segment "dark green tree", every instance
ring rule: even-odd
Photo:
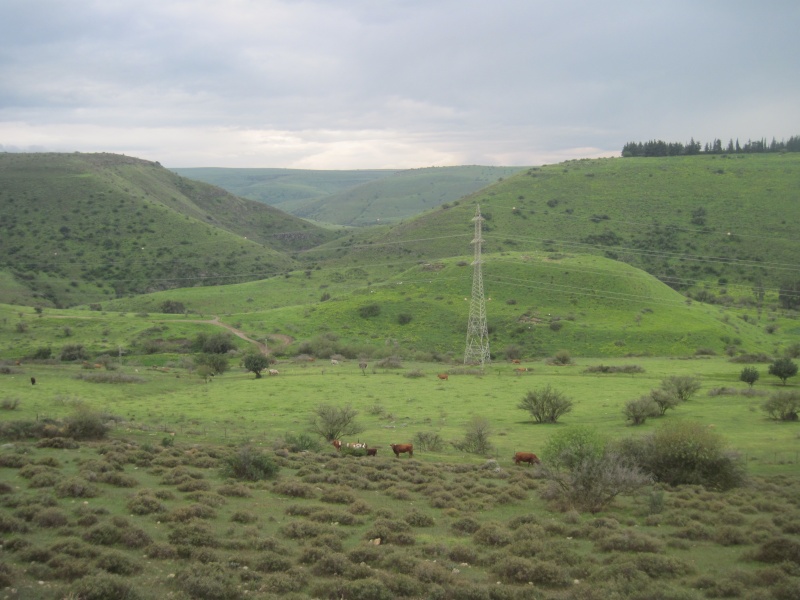
[[[205,367],[211,375],[216,375],[221,374],[227,371],[229,367],[228,360],[225,356],[219,354],[207,353],[197,354],[195,358],[195,364],[199,367]]]
[[[269,366],[269,361],[268,357],[261,353],[254,352],[245,355],[242,361],[242,364],[247,371],[254,373],[256,378],[261,378],[261,372]]]
[[[787,379],[796,375],[798,371],[798,365],[790,359],[786,357],[775,359],[775,361],[769,366],[769,374],[776,376],[781,379],[785,386]]]
[[[744,367],[740,374],[740,381],[747,383],[751,387],[759,379],[760,375],[758,371],[755,367]]]

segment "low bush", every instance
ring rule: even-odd
[[[800,410],[800,392],[796,391],[781,391],[772,395],[762,404],[762,408],[772,420],[789,421],[797,421]]]
[[[222,468],[222,472],[223,476],[250,481],[258,481],[272,478],[278,475],[279,468],[273,459],[262,452],[250,446],[246,445],[241,447],[235,454],[226,458]]]
[[[623,410],[623,414],[630,423],[635,426],[644,424],[648,418],[660,416],[661,412],[659,406],[650,395],[644,395],[637,399],[627,402]]]
[[[70,586],[69,591],[72,596],[84,600],[137,600],[142,597],[136,589],[136,583],[116,575],[106,574],[97,574],[80,578]]]
[[[237,580],[232,573],[219,564],[209,563],[210,564],[192,565],[178,573],[173,580],[177,589],[197,600],[237,600],[242,597]]]
[[[530,414],[537,423],[556,423],[558,419],[572,410],[573,406],[573,402],[560,391],[552,388],[549,384],[543,388],[529,391],[523,399],[518,403],[517,408],[529,412]]]
[[[414,443],[415,448],[424,451],[436,452],[441,451],[444,447],[444,441],[440,435],[436,432],[426,431],[422,431],[415,434]]]
[[[727,490],[738,486],[744,482],[746,473],[743,462],[737,454],[725,448],[723,439],[712,430],[702,424],[689,422],[678,422],[668,424],[651,434],[637,438],[625,439],[618,444],[620,452],[640,468],[656,477],[658,481],[671,485],[690,484],[703,485],[710,488]]]

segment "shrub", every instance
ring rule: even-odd
[[[329,442],[343,437],[356,435],[363,431],[363,427],[355,421],[358,413],[350,404],[340,407],[325,404],[321,404],[315,408],[311,418],[310,428],[312,432],[322,437]]]
[[[744,367],[741,372],[739,377],[740,381],[747,383],[751,387],[759,379],[760,375],[758,370],[754,367]]]
[[[305,433],[296,434],[288,433],[284,435],[282,444],[279,445],[286,448],[291,452],[318,452],[322,450],[322,446],[317,438]]]
[[[68,361],[89,360],[89,354],[82,344],[68,344],[63,346],[58,358],[62,361]]]
[[[142,565],[125,554],[115,551],[109,551],[100,555],[96,562],[97,566],[107,572],[119,575],[132,575],[137,574],[143,571]]]
[[[625,406],[623,412],[627,420],[633,425],[639,425],[644,424],[649,417],[655,417],[662,414],[658,404],[648,394],[637,399],[629,401]]]
[[[176,587],[192,598],[198,600],[236,600],[243,597],[238,587],[238,580],[220,564],[209,563],[211,564],[191,565],[183,571],[177,574],[174,580]]]
[[[398,324],[403,325],[405,325],[409,323],[413,320],[413,316],[411,314],[405,313],[400,313],[397,318]]]
[[[107,424],[108,419],[106,415],[86,409],[82,409],[65,419],[63,431],[65,436],[78,440],[83,440],[104,439],[109,431],[109,427]]]
[[[244,445],[233,456],[229,456],[224,462],[222,472],[224,476],[251,481],[257,481],[274,478],[278,473],[279,468],[272,458],[252,447],[248,445]]]
[[[273,491],[278,494],[301,498],[314,498],[317,494],[314,487],[310,485],[287,479],[276,483],[273,488]]]
[[[661,389],[678,398],[680,402],[686,402],[700,389],[701,385],[699,380],[694,377],[688,376],[670,376],[661,381]]]
[[[82,600],[137,600],[141,597],[135,587],[136,584],[116,575],[102,574],[97,574],[80,578],[70,586],[69,590],[71,595]]]
[[[651,434],[639,438],[623,440],[620,444],[620,451],[642,469],[652,474],[659,481],[669,485],[692,484],[718,489],[729,489],[742,484],[745,478],[745,470],[743,462],[738,455],[724,447],[722,438],[712,430],[698,423],[686,422],[667,424]]]
[[[769,540],[763,543],[753,555],[753,559],[760,562],[773,563],[779,563],[788,562],[796,564],[800,564],[800,543],[789,538],[778,537]]]
[[[233,337],[230,333],[224,332],[211,334],[201,333],[197,334],[192,344],[192,349],[196,352],[207,354],[225,354],[232,350],[236,349]]]
[[[798,365],[789,358],[787,357],[783,357],[777,359],[771,363],[768,370],[769,374],[778,377],[782,382],[784,386],[788,378],[795,376],[798,371]]]
[[[381,312],[381,306],[375,303],[364,305],[358,308],[358,314],[363,318],[369,318],[378,316]]]
[[[194,360],[195,365],[198,371],[201,376],[210,375],[219,375],[224,373],[229,370],[229,363],[227,358],[224,354],[207,353],[197,354]]]
[[[461,441],[453,442],[454,447],[462,451],[482,455],[487,455],[492,451],[493,447],[489,440],[491,433],[491,426],[487,418],[481,417],[474,417],[467,423],[464,437]]]
[[[16,410],[20,403],[20,399],[15,397],[5,397],[0,403],[0,407],[4,410]]]
[[[560,391],[553,388],[548,384],[546,387],[528,392],[526,396],[518,403],[517,408],[529,412],[537,423],[556,423],[560,417],[572,410],[573,406],[573,402]]]
[[[616,451],[593,429],[586,427],[577,427],[557,432],[550,440],[542,452],[545,459],[540,471],[550,484],[544,493],[545,498],[559,501],[562,509],[576,509],[597,512],[609,505],[619,495],[630,494],[651,482],[651,478],[641,471],[632,460]]]
[[[414,438],[414,443],[415,447],[422,451],[439,452],[444,446],[444,441],[438,433],[434,432],[418,432]]]
[[[73,477],[56,485],[55,490],[56,494],[61,497],[84,498],[91,498],[99,495],[99,490],[97,486],[79,477]]]
[[[781,391],[774,394],[766,401],[762,404],[762,408],[768,415],[770,419],[785,421],[797,421],[800,410],[800,392],[794,391]]]
[[[658,407],[658,414],[662,416],[665,415],[667,410],[677,408],[682,402],[681,398],[673,391],[668,390],[661,388],[663,389],[655,389],[651,390],[648,396]]]
[[[561,350],[556,352],[554,356],[547,361],[551,364],[564,366],[573,364],[572,358],[570,354],[567,350]]]

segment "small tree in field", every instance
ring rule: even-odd
[[[358,412],[349,405],[342,407],[337,407],[325,404],[321,404],[315,408],[311,418],[311,422],[310,426],[311,432],[319,435],[329,442],[347,436],[355,435],[363,431],[363,427],[356,422]]]
[[[608,506],[618,495],[631,494],[644,485],[651,483],[652,478],[637,467],[631,459],[614,450],[603,437],[591,428],[580,426],[557,432],[544,447],[541,471],[550,484],[543,493],[546,499],[556,501],[564,511],[571,508],[597,512]]]
[[[758,371],[755,367],[745,367],[741,372],[739,377],[740,381],[747,383],[751,388],[758,379],[759,379],[760,375]]]
[[[268,357],[260,353],[251,353],[243,357],[242,364],[247,371],[254,373],[256,378],[261,378],[261,372],[269,366],[269,361]]]
[[[493,447],[489,440],[491,433],[491,425],[487,418],[481,417],[474,417],[471,421],[467,423],[465,434],[463,440],[456,442],[452,442],[457,449],[462,451],[480,455],[487,455],[492,451]]]
[[[682,403],[680,398],[672,392],[662,389],[652,389],[648,397],[658,406],[658,413],[660,416],[664,416],[667,410],[675,408]]]
[[[775,360],[769,367],[769,374],[776,376],[781,379],[785,386],[787,379],[796,375],[798,371],[798,365],[788,358],[784,357]]]
[[[662,389],[676,396],[682,402],[686,402],[699,390],[701,386],[700,382],[697,378],[689,376],[671,376],[666,378],[662,381],[661,388]]]
[[[561,416],[571,411],[574,403],[560,391],[553,388],[548,384],[546,387],[528,392],[526,396],[518,403],[517,408],[529,412],[536,422],[541,423],[556,423]]]
[[[648,417],[655,417],[661,414],[659,407],[650,395],[645,395],[638,399],[629,401],[625,406],[623,412],[626,418],[633,425],[640,425],[645,423]]]
[[[797,421],[800,410],[800,394],[796,391],[781,391],[772,395],[768,400],[763,403],[762,408],[772,420],[793,421]]]

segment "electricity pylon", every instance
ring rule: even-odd
[[[478,364],[482,366],[490,362],[490,355],[483,282],[482,275],[482,223],[485,219],[481,216],[479,204],[473,219],[474,225],[474,238],[471,242],[474,246],[472,293],[471,298],[464,360],[464,364]]]

